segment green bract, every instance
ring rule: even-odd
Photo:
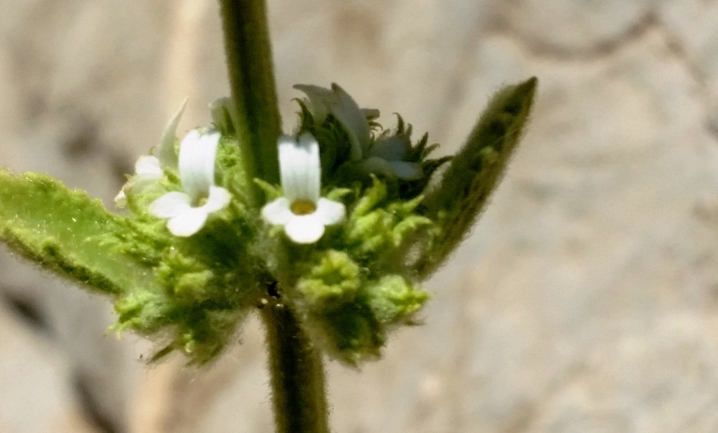
[[[179,144],[174,133],[179,118],[172,119],[155,156],[144,156],[117,201],[128,208],[120,213],[108,212],[101,203],[42,174],[13,175],[0,171],[0,236],[12,249],[62,275],[113,298],[118,316],[115,331],[131,330],[154,339],[158,345],[153,361],[177,350],[195,364],[209,363],[233,340],[240,322],[252,309],[281,305],[294,311],[316,347],[350,366],[378,357],[391,329],[417,323],[415,316],[430,295],[419,284],[439,267],[468,231],[498,181],[525,125],[535,92],[535,78],[519,85],[507,87],[496,95],[456,159],[432,158],[427,134],[414,144],[411,127],[399,116],[396,129],[386,130],[377,122],[378,110],[363,110],[339,87],[298,86],[309,98],[300,102],[300,123],[295,136],[312,141],[314,148],[297,143],[295,152],[311,152],[317,145],[322,168],[314,180],[321,183],[321,200],[332,203],[332,219],[314,242],[297,243],[262,217],[262,207],[286,195],[288,178],[278,184],[246,174],[261,172],[242,159],[241,129],[231,99],[222,99],[213,104],[214,130],[193,131]],[[295,212],[298,219],[317,211],[317,203],[300,198],[287,199],[285,212]],[[200,225],[198,230],[178,230],[175,213]],[[211,142],[209,165],[197,162],[206,156],[198,143]],[[218,194],[217,204],[196,215]]]

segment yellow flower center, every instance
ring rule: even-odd
[[[296,200],[291,204],[290,209],[295,215],[305,215],[313,213],[316,209],[315,205],[312,201],[304,200]]]

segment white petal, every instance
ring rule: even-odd
[[[202,208],[190,208],[175,216],[169,220],[167,226],[170,232],[176,236],[183,237],[188,237],[198,232],[204,225],[207,219],[208,213]]]
[[[305,158],[304,169],[301,173],[300,183],[304,186],[304,195],[300,197],[316,203],[320,197],[321,189],[321,167],[319,145],[316,139],[310,133],[306,132],[299,136],[298,143],[303,152],[303,157]]]
[[[121,189],[119,193],[114,197],[115,206],[119,208],[124,208],[127,204],[127,198],[123,188]]]
[[[135,195],[151,189],[161,190],[161,186],[157,181],[157,177],[138,175],[130,178],[125,184],[122,189],[125,194]]]
[[[179,169],[182,186],[194,201],[208,195],[210,186],[214,185],[214,172],[216,152],[220,137],[219,132],[214,132],[202,135],[199,131],[193,130],[185,136],[180,145],[179,160]]]
[[[281,136],[278,141],[281,182],[285,197],[291,202],[298,200],[307,200],[315,203],[320,198],[321,176],[321,170],[318,143],[310,133],[301,134],[298,142],[288,136]]]
[[[320,124],[323,123],[328,113],[328,108],[335,97],[332,91],[328,89],[313,85],[304,85],[298,84],[292,87],[303,92],[308,96],[305,100],[316,124]]]
[[[191,200],[187,194],[179,192],[170,192],[160,197],[151,204],[148,211],[153,215],[162,218],[172,218],[192,208],[190,204]]]
[[[207,214],[213,213],[226,207],[229,203],[231,199],[231,195],[227,189],[221,187],[213,186],[210,189],[207,201],[202,207]]]
[[[141,156],[137,161],[135,165],[135,171],[138,176],[149,178],[158,179],[162,177],[163,173],[160,167],[160,163],[159,159],[153,156]]]
[[[282,197],[267,204],[263,207],[261,212],[264,219],[270,223],[276,225],[285,225],[295,216],[290,209],[290,203],[286,198]]]
[[[161,139],[160,147],[158,153],[158,158],[159,162],[163,168],[173,170],[177,169],[177,153],[175,148],[176,132],[188,99],[185,99],[178,110],[171,119],[166,126]]]
[[[298,144],[294,138],[286,135],[281,135],[278,140],[278,153],[280,173],[280,180],[285,196],[288,196],[290,200],[294,200],[301,189],[297,188],[298,182],[297,177],[302,167],[296,167],[300,163],[297,157],[297,149]]]
[[[314,214],[324,225],[332,225],[341,222],[345,217],[346,212],[344,204],[324,198],[320,198],[317,204],[317,208]]]
[[[324,224],[317,218],[316,214],[304,215],[300,216],[294,215],[292,219],[285,226],[285,232],[290,239],[296,243],[303,244],[308,244],[316,242],[321,238],[325,231]]]

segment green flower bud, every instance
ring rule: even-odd
[[[361,269],[346,253],[334,250],[328,250],[322,254],[316,265],[307,273],[299,279],[296,287],[304,302],[310,308],[321,308],[353,301],[361,284]]]
[[[363,259],[371,268],[395,268],[400,267],[404,264],[402,260],[392,260],[392,255],[404,246],[420,228],[432,227],[434,224],[430,219],[414,212],[422,200],[421,196],[408,201],[388,201],[387,185],[374,177],[374,183],[357,202],[353,209],[350,213],[345,237],[353,256]]]
[[[366,281],[356,293],[353,299],[348,299],[343,303],[325,304],[326,308],[309,308],[305,321],[313,338],[328,354],[342,362],[354,366],[362,362],[378,358],[391,330],[402,324],[412,324],[412,317],[429,297],[428,293],[416,288],[410,282],[400,275],[385,275],[378,280]]]
[[[378,322],[386,326],[393,325],[397,325],[409,322],[414,313],[416,313],[431,296],[425,291],[416,289],[411,283],[404,278],[398,275],[388,275],[383,277],[378,281],[368,283],[364,289],[366,295],[368,300],[368,304]]]

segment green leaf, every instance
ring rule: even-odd
[[[0,170],[0,240],[6,243],[9,247],[23,256],[69,279],[106,294],[119,295],[139,285],[150,285],[153,278],[151,271],[115,251],[109,243],[104,241],[109,235],[122,229],[118,216],[109,213],[99,199],[90,199],[84,191],[69,189],[60,182],[44,174],[32,173],[16,175]]]
[[[488,203],[488,199],[499,183],[511,157],[517,146],[529,117],[536,91],[537,79],[534,77],[520,84],[505,87],[494,96],[470,134],[465,145],[450,162],[440,183],[426,194],[423,211],[425,215],[434,220],[439,220],[441,233],[423,260],[417,266],[417,272],[422,278],[426,278],[440,266],[464,238]]]

